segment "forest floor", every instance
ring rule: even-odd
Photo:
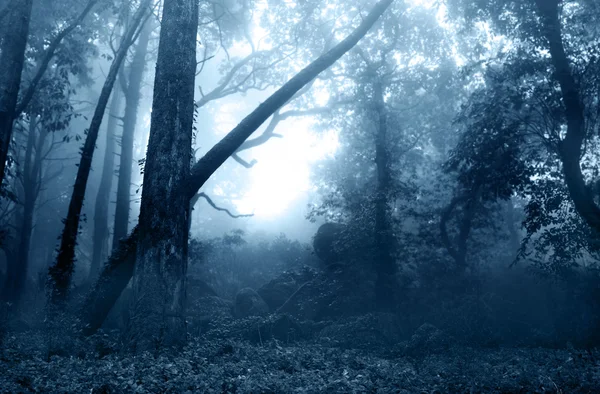
[[[354,350],[328,346],[313,340],[287,344],[274,340],[256,344],[240,339],[194,339],[182,352],[172,354],[128,356],[115,352],[117,343],[88,340],[80,350],[70,349],[68,353],[48,354],[47,334],[25,333],[6,336],[0,350],[0,391],[7,393],[32,392],[55,393],[283,393],[518,393],[600,393],[600,350],[525,348],[472,348],[455,345],[441,353],[406,356],[383,350]]]

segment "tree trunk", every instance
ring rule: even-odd
[[[123,129],[121,141],[121,149],[117,189],[116,205],[113,234],[113,249],[117,248],[120,240],[126,237],[128,233],[131,193],[131,185],[133,158],[134,138],[139,104],[141,96],[141,88],[148,49],[149,40],[154,24],[149,21],[145,26],[140,36],[136,47],[134,56],[131,64],[127,81],[123,81],[125,99],[126,103],[123,121]]]
[[[565,114],[567,122],[567,133],[560,145],[560,153],[565,181],[576,209],[583,219],[596,231],[600,231],[600,209],[593,200],[593,196],[584,179],[580,164],[583,142],[585,138],[585,125],[584,106],[581,100],[579,88],[573,76],[569,62],[565,52],[561,34],[561,27],[558,12],[558,0],[536,0],[543,24],[543,33],[548,41],[551,59],[555,69],[555,77],[559,83],[565,108]]]
[[[118,114],[120,113],[121,107],[122,96],[119,90],[115,89],[112,94],[113,95],[109,112],[109,117],[107,125],[106,145],[100,184],[95,203],[94,220],[93,249],[92,260],[89,277],[90,281],[94,281],[101,265],[108,255],[109,247],[109,228],[108,223],[110,199],[114,173],[114,165],[115,133],[117,125]]]
[[[475,212],[476,204],[477,189],[475,190],[453,198],[449,205],[442,211],[440,221],[440,232],[442,242],[455,262],[455,269],[456,273],[461,274],[467,269],[467,262],[468,240],[470,233]],[[458,235],[456,238],[456,246],[453,245],[447,230],[447,225],[454,211],[460,204],[463,204],[463,209],[462,216],[458,219]]]
[[[378,308],[386,310],[391,308],[394,303],[396,265],[395,259],[394,246],[395,241],[390,223],[389,196],[391,184],[391,172],[389,154],[387,146],[387,116],[385,107],[383,87],[380,82],[374,82],[374,97],[377,120],[375,143],[375,162],[377,169],[377,193],[375,203],[375,227],[374,232],[376,253],[375,254],[375,265],[377,277],[376,282],[376,300]]]
[[[41,188],[42,155],[45,141],[46,134],[38,128],[39,124],[36,116],[31,116],[29,127],[29,132],[27,138],[27,145],[25,155],[23,159],[23,192],[22,197],[23,205],[22,216],[20,219],[19,242],[17,247],[16,256],[13,262],[8,268],[8,280],[4,290],[4,299],[14,304],[18,304],[25,289],[28,271],[30,247],[33,229],[35,206],[37,202]]]
[[[15,221],[20,224],[18,242],[15,259],[8,262],[6,280],[3,290],[3,299],[7,302],[16,303],[21,295],[25,283],[26,273],[27,256],[31,235],[33,216],[33,210],[31,194],[32,182],[31,175],[33,155],[36,138],[37,118],[33,117],[29,123],[27,139],[25,152],[21,162],[23,166],[22,175],[22,193],[19,199],[23,202],[22,213]]]
[[[0,40],[1,45],[0,52],[0,174],[0,186],[3,181],[8,152],[12,134],[13,124],[24,63],[24,56],[27,42],[32,5],[32,0],[12,0],[7,7],[8,13],[3,21],[1,31],[2,36]]]
[[[185,310],[186,292],[189,198],[177,185],[185,183],[189,175],[191,161],[196,61],[196,42],[198,23],[198,0],[165,0],[162,20],[155,79],[150,134],[144,170],[143,186],[138,227],[138,237],[135,268],[133,279],[133,296],[129,329],[129,346],[135,351],[153,350],[157,345],[176,346],[185,342],[186,336]]]
[[[363,20],[361,24],[345,39],[329,51],[314,61],[274,93],[262,104],[249,115],[192,167],[192,177],[190,181],[179,184],[179,188],[187,190],[188,202],[194,196],[210,176],[232,153],[236,151],[247,138],[267,119],[289,100],[298,91],[352,48],[370,29],[394,0],[381,0]],[[84,332],[88,335],[93,334],[99,328],[130,279],[135,260],[134,258],[137,242],[138,227],[136,227],[130,236],[122,241],[118,250],[113,255],[102,271],[96,285],[88,295],[81,312],[81,321],[84,326]]]
[[[86,140],[81,153],[81,157],[73,191],[68,210],[67,216],[61,238],[61,242],[56,262],[49,270],[49,278],[51,283],[50,304],[55,305],[63,304],[66,299],[71,282],[72,274],[74,270],[74,264],[76,241],[79,229],[80,215],[83,203],[94,151],[103,116],[120,67],[127,53],[129,46],[133,43],[133,39],[137,29],[147,13],[150,0],[144,0],[121,41],[120,46],[111,65],[107,78],[104,84],[92,119],[87,134]]]

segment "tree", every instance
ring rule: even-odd
[[[134,138],[139,104],[141,97],[141,89],[145,68],[149,42],[151,34],[155,27],[154,20],[149,20],[145,25],[141,33],[127,74],[122,69],[120,80],[125,100],[125,111],[123,117],[123,124],[120,142],[120,152],[115,215],[113,231],[113,249],[117,247],[119,241],[127,235],[129,224],[131,192],[131,183],[133,160]]]
[[[110,194],[112,187],[114,173],[115,137],[117,124],[118,114],[121,109],[122,96],[120,91],[116,90],[112,93],[111,102],[106,130],[106,145],[104,156],[101,179],[95,203],[94,218],[94,236],[92,258],[90,270],[90,280],[93,281],[99,270],[101,263],[105,260],[109,253],[109,234],[108,217]]]
[[[1,41],[3,46],[0,51],[4,55],[0,59],[1,68],[11,71],[3,74],[4,79],[0,79],[0,91],[4,91],[0,98],[0,136],[0,185],[4,178],[4,171],[12,132],[13,122],[27,107],[31,101],[63,40],[73,32],[82,22],[98,2],[100,0],[90,0],[78,16],[73,20],[68,22],[65,27],[56,34],[44,49],[34,74],[29,84],[22,94],[21,101],[17,103],[17,98],[19,91],[24,62],[23,58],[27,44],[29,26],[32,10],[32,1],[11,1],[5,7],[11,11],[5,15],[13,23],[5,24],[6,30],[1,32],[3,36]]]
[[[368,15],[364,17],[361,24],[348,36],[326,53],[318,58],[303,69],[280,88],[248,116],[194,165],[188,179],[184,182],[174,186],[187,196],[188,202],[217,169],[232,155],[257,128],[320,73],[328,68],[353,47],[371,28],[394,0],[382,0],[376,4]],[[111,257],[103,269],[95,286],[86,298],[85,305],[81,312],[81,320],[84,326],[84,333],[91,334],[98,329],[132,276],[135,264],[135,258],[140,228],[138,224],[129,237],[122,241],[118,249]]]
[[[582,146],[586,138],[585,117],[585,110],[581,96],[580,89],[572,73],[572,69],[565,50],[561,33],[561,23],[559,17],[559,10],[560,0],[536,0],[537,9],[541,17],[542,25],[542,31],[547,41],[554,69],[554,77],[560,86],[567,127],[566,135],[559,145],[559,151],[563,166],[564,178],[577,211],[588,224],[597,231],[600,231],[600,208],[595,202],[586,184],[580,165],[580,160],[582,153]]]
[[[152,0],[144,0],[122,38],[119,48],[113,61],[100,95],[95,111],[88,130],[86,139],[81,151],[81,158],[67,215],[56,262],[49,270],[49,274],[51,289],[50,304],[55,305],[65,304],[74,267],[75,250],[77,235],[79,230],[80,216],[82,208],[96,142],[104,113],[119,70],[129,48],[137,37],[139,27],[147,17]]]
[[[130,345],[137,351],[151,350],[158,343],[171,346],[183,343],[186,338],[185,308],[188,237],[188,219],[191,197],[182,192],[177,186],[187,181],[191,162],[194,107],[194,83],[196,72],[196,41],[198,22],[198,0],[165,0],[164,5],[156,69],[149,144],[145,161],[143,187],[138,228],[135,269],[133,279],[133,297],[129,336]]]
[[[450,5],[464,14],[469,22],[485,19],[496,31],[512,41],[512,50],[501,50],[484,64],[485,85],[474,91],[470,100],[471,114],[462,119],[479,130],[469,136],[467,131],[464,145],[458,148],[463,157],[479,158],[475,167],[463,172],[462,179],[490,166],[490,147],[513,156],[506,171],[482,171],[489,189],[499,188],[506,197],[506,189],[526,200],[524,224],[528,232],[518,255],[531,257],[528,247],[533,245],[535,254],[546,254],[545,258],[535,259],[545,270],[564,273],[564,268],[572,267],[585,254],[595,256],[597,247],[596,237],[581,228],[580,220],[571,215],[575,212],[597,234],[600,210],[594,200],[597,166],[593,149],[584,149],[596,144],[596,138],[598,83],[598,46],[592,39],[595,33],[593,21],[598,21],[597,9],[586,2],[572,4],[555,0],[547,1],[528,0],[523,2],[473,2],[451,1]],[[502,175],[494,180],[492,174]],[[549,56],[541,55],[548,50]]]
[[[2,22],[3,27],[0,31],[0,67],[3,71],[0,75],[0,187],[4,179],[5,165],[8,158],[8,152],[12,134],[13,123],[16,113],[16,108],[22,73],[33,0],[13,0],[7,5],[8,13],[5,18],[9,23]]]

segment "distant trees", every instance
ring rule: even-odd
[[[143,76],[144,78],[148,56],[149,43],[152,33],[156,26],[156,23],[153,16],[143,27],[134,50],[133,56],[127,70],[123,67],[120,74],[120,87],[125,99],[125,107],[122,119],[122,132],[120,140],[120,150],[118,170],[118,178],[116,196],[116,203],[112,244],[114,249],[118,246],[118,242],[128,234],[130,212],[132,169],[134,165],[133,155],[135,131],[138,123],[138,108],[140,104]]]
[[[444,39],[434,20],[418,11],[406,11],[403,4],[396,4],[383,23],[384,38],[379,40],[372,37],[359,45],[356,51],[341,64],[325,74],[322,89],[330,93],[331,113],[321,117],[320,127],[339,129],[340,147],[335,157],[325,163],[315,177],[322,196],[320,203],[313,207],[310,217],[321,216],[329,220],[347,222],[352,245],[371,266],[376,276],[375,291],[377,307],[388,311],[394,307],[399,283],[396,273],[408,263],[402,256],[409,245],[402,235],[406,218],[414,215],[421,186],[415,178],[415,174],[431,163],[426,160],[422,151],[432,148],[433,140],[442,134],[443,121],[451,118],[451,106],[443,104],[445,98],[436,90],[443,91],[445,81],[439,70],[428,70],[428,64],[439,62],[445,56],[444,49],[430,50],[431,47],[444,48],[435,42]],[[418,41],[412,34],[424,25],[429,27],[427,34]],[[422,57],[422,61],[411,65],[410,58]],[[440,109],[432,114],[429,108],[437,105]],[[336,109],[335,102],[345,104]]]

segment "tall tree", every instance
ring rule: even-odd
[[[22,74],[32,8],[32,0],[13,0],[6,5],[8,12],[3,21],[0,30],[0,67],[1,71],[0,76],[0,187],[4,178],[4,174],[12,132]]]
[[[143,0],[135,15],[122,38],[103,87],[87,133],[85,143],[81,151],[81,157],[64,227],[61,237],[61,241],[56,262],[49,270],[49,274],[51,290],[50,303],[54,305],[62,304],[66,299],[71,282],[74,265],[76,241],[79,229],[81,209],[82,209],[93,156],[98,135],[106,107],[120,68],[129,48],[135,40],[139,27],[148,14],[152,0]]]
[[[158,341],[168,346],[182,343],[186,337],[186,328],[184,312],[186,293],[189,198],[177,185],[185,183],[189,177],[191,161],[194,108],[194,84],[196,72],[196,41],[198,25],[198,0],[166,0],[164,4],[155,79],[150,134],[144,169],[143,187],[138,228],[139,228],[135,270],[133,278],[133,298],[130,328],[130,345],[140,351],[152,349]]]
[[[171,182],[170,188],[179,188],[186,196],[188,203],[210,177],[262,124],[282,106],[294,97],[300,90],[354,47],[368,32],[394,0],[381,0],[376,4],[368,15],[363,18],[361,23],[352,33],[326,53],[319,57],[303,69],[280,88],[242,121],[193,166],[188,180],[175,185]],[[139,223],[129,237],[121,241],[118,250],[114,252],[102,271],[95,286],[88,295],[81,313],[81,321],[84,326],[84,332],[90,334],[96,331],[101,325],[119,296],[130,280],[133,273],[140,226]]]
[[[123,118],[123,125],[121,137],[116,198],[116,205],[113,232],[113,249],[118,247],[119,240],[127,236],[129,223],[131,194],[131,184],[133,160],[134,139],[137,121],[138,109],[141,97],[141,91],[150,37],[155,25],[153,20],[149,20],[144,26],[137,43],[132,61],[129,67],[128,75],[123,71],[120,76],[121,86],[125,100],[125,110]]]
[[[600,209],[594,200],[594,197],[585,181],[581,168],[582,145],[586,139],[585,118],[585,109],[581,95],[580,88],[573,75],[572,67],[566,53],[561,31],[561,22],[559,16],[561,0],[535,0],[542,22],[542,32],[547,41],[549,50],[554,68],[554,77],[560,87],[567,126],[567,132],[559,147],[559,152],[562,162],[565,182],[569,190],[570,195],[579,214],[591,227],[600,232]]]
[[[94,228],[92,260],[90,270],[90,280],[94,280],[102,262],[104,262],[109,253],[109,225],[108,227],[110,197],[114,174],[115,137],[117,125],[118,114],[121,109],[122,95],[119,90],[113,90],[106,131],[106,145],[104,156],[101,178],[98,191],[95,202],[94,219]]]

